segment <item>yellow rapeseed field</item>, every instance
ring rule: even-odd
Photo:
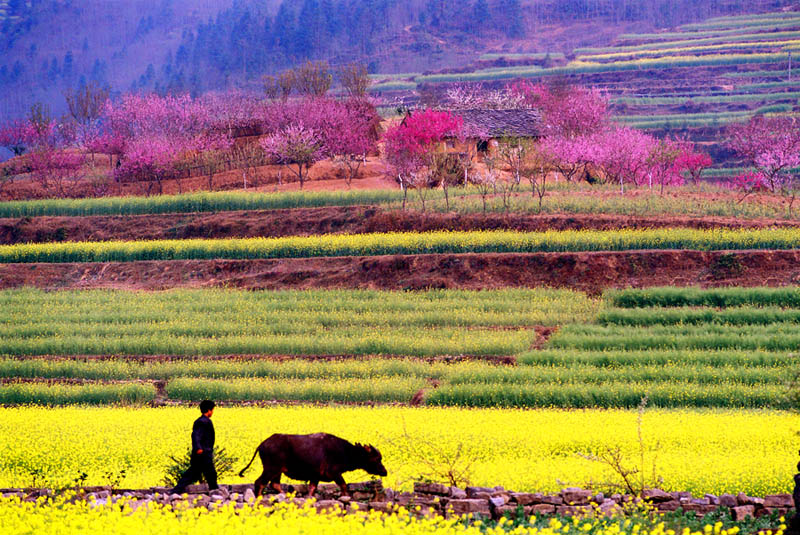
[[[556,519],[537,521],[528,526],[512,526],[503,519],[496,525],[488,526],[479,520],[465,522],[457,517],[446,519],[440,516],[426,517],[401,508],[396,514],[359,511],[346,515],[330,512],[318,513],[310,504],[300,507],[290,504],[280,504],[273,508],[247,505],[238,510],[229,505],[212,512],[202,509],[177,510],[153,504],[149,507],[114,506],[64,503],[44,507],[0,499],[0,524],[5,535],[44,533],[51,535],[81,535],[87,533],[113,533],[117,535],[175,535],[204,533],[250,535],[282,534],[349,535],[452,535],[623,535],[627,533],[645,535],[734,535],[740,532],[736,525],[724,530],[721,522],[706,524],[702,530],[691,531],[688,527],[676,532],[657,518],[575,519],[569,522]]]
[[[447,408],[282,406],[271,408],[219,407],[214,416],[218,444],[240,459],[237,469],[245,464],[259,443],[274,432],[299,433],[327,431],[353,441],[372,443],[381,449],[389,474],[384,481],[386,486],[409,488],[414,479],[427,473],[421,459],[409,453],[413,448],[430,460],[451,457],[462,446],[460,465],[471,463],[471,483],[477,485],[500,485],[518,491],[555,491],[564,487],[614,479],[606,468],[581,458],[578,453],[595,453],[605,447],[619,447],[632,464],[640,462],[635,410],[571,410],[451,409]],[[160,485],[170,455],[182,455],[188,448],[191,423],[200,412],[189,408],[21,408],[0,408],[0,487],[31,485],[35,476],[38,484],[67,484],[83,472],[88,475],[87,484],[108,484],[108,474],[125,470],[124,488]],[[642,423],[648,473],[656,460],[656,473],[664,478],[663,489],[688,490],[696,494],[734,492],[763,495],[790,491],[797,455],[800,420],[795,413],[778,411],[688,410],[646,410]],[[244,479],[229,475],[222,480],[227,483],[252,482],[259,473],[252,467]],[[355,472],[346,475],[348,482],[368,479],[367,474]]]

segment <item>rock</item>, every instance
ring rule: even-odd
[[[697,516],[703,516],[716,510],[716,507],[712,505],[708,505],[689,503],[682,503],[682,510],[689,512],[695,512]]]
[[[405,492],[401,492],[399,493],[395,493],[394,500],[398,505],[406,506],[410,504],[415,497],[413,494]]]
[[[466,491],[457,487],[453,486],[449,488],[449,496],[454,499],[465,499],[468,497]]]
[[[525,513],[528,515],[545,515],[554,514],[556,510],[556,506],[551,504],[540,503],[542,504],[536,504],[531,506],[525,507]]]
[[[190,494],[195,494],[204,493],[208,492],[208,484],[197,484],[195,485],[188,485],[186,488],[186,492]]]
[[[601,492],[591,498],[591,502],[592,501],[598,504],[602,504],[606,499],[605,494]]]
[[[225,487],[221,487],[219,488],[214,490],[210,492],[210,496],[215,497],[229,498],[230,496],[229,492],[228,491]]]
[[[711,494],[705,494],[704,497],[709,500],[709,503],[713,505],[720,505],[720,501],[718,496]]]
[[[592,494],[591,491],[578,488],[568,488],[562,490],[560,494],[565,504],[572,505],[584,505],[589,503],[589,500]]]
[[[726,494],[719,495],[719,505],[724,506],[730,508],[736,507],[738,505],[738,501],[736,497],[730,494]]]
[[[394,501],[395,495],[396,494],[394,490],[390,488],[388,488],[383,491],[384,497],[386,501]]]
[[[244,492],[243,496],[243,500],[246,502],[251,502],[255,500],[255,494],[253,489],[251,488],[247,488]]]
[[[166,497],[171,501],[174,501],[183,499],[182,495],[178,494],[171,494]]]
[[[621,508],[614,500],[608,499],[603,501],[598,505],[598,509],[607,517],[613,517],[621,512]]]
[[[518,509],[521,506],[514,504],[516,505],[505,505],[499,506],[494,508],[493,518],[498,519],[504,516],[513,518],[516,517]]]
[[[348,492],[352,493],[355,492],[380,492],[384,489],[382,481],[383,480],[377,479],[364,482],[351,483],[347,485]]]
[[[441,497],[437,496],[427,495],[412,495],[413,497],[410,503],[411,505],[429,507],[434,506],[434,507],[439,505]]]
[[[229,485],[230,489],[230,492],[235,492],[241,494],[245,493],[247,489],[252,489],[254,485],[250,484],[232,484],[234,485]]]
[[[553,496],[545,495],[542,499],[542,503],[547,504],[554,505],[558,506],[564,504],[564,499],[560,496]]]
[[[346,503],[350,503],[352,501],[352,497],[345,495],[343,495],[339,497],[338,500],[339,501],[346,504]]]
[[[673,496],[673,498],[678,500],[680,501],[684,499],[686,500],[690,500],[692,498],[692,494],[689,492],[679,491],[681,492],[673,492],[669,493]]]
[[[468,498],[472,499],[477,497],[477,495],[484,495],[491,496],[495,492],[495,488],[483,487],[474,487],[470,486],[465,489],[467,494]]]
[[[711,505],[710,500],[706,498],[693,498],[690,503],[694,504],[695,505]]]
[[[513,501],[521,505],[530,505],[542,503],[544,496],[540,493],[512,493],[511,497]]]
[[[646,489],[643,493],[643,498],[647,501],[649,501],[655,504],[656,503],[668,502],[674,500],[674,496],[660,489]]]
[[[506,502],[505,498],[501,496],[495,496],[488,499],[490,506],[495,508],[505,506]]]
[[[479,499],[460,499],[458,500],[454,499],[449,501],[448,508],[450,510],[455,514],[461,515],[471,513],[476,513],[486,515],[490,514],[489,502],[487,500]],[[467,491],[469,495],[469,490],[467,490]]]
[[[791,494],[778,494],[776,495],[769,495],[764,497],[764,501],[763,503],[764,507],[773,508],[790,508],[794,507],[793,499]]]
[[[745,505],[741,506],[737,506],[732,508],[732,513],[734,521],[742,521],[749,517],[755,517],[755,507],[751,505]]]
[[[446,496],[450,495],[450,487],[442,484],[436,483],[426,483],[414,482],[414,492],[416,493],[436,495],[442,496]]]
[[[660,511],[675,511],[681,507],[681,503],[677,500],[673,500],[666,502],[662,502],[655,504],[656,508]]]

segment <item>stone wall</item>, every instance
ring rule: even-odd
[[[629,495],[618,494],[606,495],[579,488],[566,488],[555,494],[513,492],[500,487],[468,487],[464,489],[436,483],[415,483],[413,492],[402,492],[383,487],[380,480],[348,484],[349,496],[341,496],[337,485],[319,485],[314,505],[318,510],[337,509],[347,512],[353,509],[391,511],[399,507],[420,507],[424,514],[463,515],[472,513],[497,518],[507,513],[515,514],[521,506],[525,515],[613,515],[623,513],[626,504],[633,504],[641,500]],[[155,502],[176,505],[183,504],[214,509],[231,502],[238,508],[257,501],[251,484],[238,485],[223,485],[220,489],[209,492],[205,485],[188,486],[186,495],[170,495],[168,487],[153,487],[146,489],[113,489],[109,487],[80,487],[75,498],[102,505],[115,502],[121,498],[128,499],[133,509]],[[795,507],[791,494],[768,495],[762,498],[748,496],[743,493],[716,495],[707,494],[702,498],[695,498],[688,492],[667,492],[657,489],[645,491],[644,500],[660,511],[673,511],[680,509],[702,516],[723,507],[730,509],[735,520],[744,520],[747,516],[757,517],[775,512],[785,514]],[[264,495],[257,500],[267,506],[277,502],[292,501],[299,505],[306,503],[307,485],[282,485],[283,493]],[[23,500],[33,501],[42,496],[53,495],[49,489],[0,489],[3,497],[18,497]]]

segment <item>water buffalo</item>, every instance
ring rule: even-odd
[[[281,493],[280,480],[282,474],[286,474],[289,478],[309,482],[309,496],[313,496],[319,481],[334,481],[341,489],[344,496],[348,494],[346,484],[341,474],[360,468],[373,475],[386,476],[387,472],[382,463],[382,457],[378,449],[370,445],[353,444],[339,437],[325,433],[305,435],[274,434],[260,444],[247,466],[239,474],[241,478],[259,453],[263,467],[263,472],[254,483],[254,489],[257,496],[261,494],[267,485]]]

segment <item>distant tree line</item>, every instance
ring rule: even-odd
[[[211,88],[226,86],[232,81],[257,80],[266,73],[274,73],[307,60],[325,59],[333,65],[362,60],[373,73],[379,68],[383,44],[394,39],[404,39],[413,31],[462,34],[465,38],[486,37],[525,38],[540,24],[579,20],[601,20],[611,23],[644,21],[655,27],[668,27],[716,15],[777,8],[786,4],[786,0],[717,0],[702,2],[693,0],[520,0],[284,0],[270,13],[262,3],[237,0],[232,7],[192,31],[185,32],[179,45],[155,78],[155,89],[161,91],[189,90],[198,93]],[[141,87],[153,87],[153,72],[143,74],[138,82]],[[146,20],[140,26],[149,27]]]

